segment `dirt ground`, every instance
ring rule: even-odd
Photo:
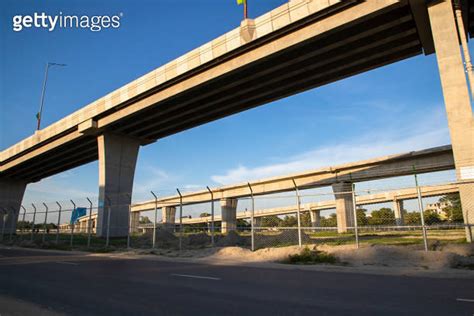
[[[415,247],[387,246],[366,246],[356,249],[354,245],[348,245],[330,246],[324,245],[317,247],[317,250],[332,254],[338,259],[338,263],[334,265],[317,265],[332,268],[336,268],[353,272],[361,271],[368,272],[372,270],[394,273],[401,272],[406,273],[419,271],[423,272],[448,273],[452,272],[462,276],[474,277],[474,244],[454,244],[445,246],[431,247],[437,249],[426,252]],[[152,252],[148,251],[135,252],[135,254],[154,254],[160,257],[214,264],[277,264],[281,266],[289,266],[281,263],[290,256],[298,253],[302,250],[297,246],[286,247],[261,249],[253,252],[248,249],[239,247],[221,247],[190,250],[185,250],[181,252],[169,250],[157,251]]]

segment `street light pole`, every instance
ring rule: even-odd
[[[237,0],[237,5],[243,5],[244,20],[248,19],[248,6],[247,1],[249,0]]]
[[[245,20],[248,19],[248,7],[247,0],[244,0],[243,4],[244,8],[244,18]]]
[[[41,95],[39,111],[36,116],[37,118],[37,130],[40,130],[42,114],[44,102],[46,87],[48,76],[49,67],[52,66],[66,66],[66,64],[50,63],[48,62],[46,65],[44,81],[43,82],[42,92]]]

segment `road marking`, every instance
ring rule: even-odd
[[[190,275],[184,274],[170,274],[173,276],[182,277],[193,278],[200,279],[217,280],[221,280],[221,278],[220,278],[205,276]]]
[[[456,301],[467,302],[469,302],[474,303],[474,299],[457,298],[456,297]]]
[[[67,262],[65,261],[63,262],[56,262],[54,263],[61,264],[76,265],[80,265],[77,263],[71,262]]]

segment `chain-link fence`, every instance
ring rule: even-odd
[[[178,190],[177,199],[165,201],[154,194],[152,202],[133,204],[130,196],[79,199],[49,203],[37,203],[22,206],[16,214],[14,208],[0,207],[0,241],[5,244],[14,244],[29,247],[107,251],[118,249],[158,249],[175,251],[215,247],[238,246],[255,250],[263,248],[313,244],[334,246],[397,245],[429,250],[441,244],[467,242],[471,229],[471,223],[465,222],[459,188],[467,182],[431,183],[436,181],[419,180],[416,175],[406,178],[406,183],[395,188],[378,184],[376,189],[347,182],[335,184],[328,188],[299,188],[295,181],[293,191],[267,195],[254,195],[252,186],[248,184],[248,193],[244,196],[215,199],[211,189],[207,200],[193,200],[188,192]],[[474,197],[466,196],[471,201]]]

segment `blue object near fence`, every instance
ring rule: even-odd
[[[80,209],[79,207],[74,209],[71,215],[71,219],[70,224],[74,224],[78,222],[79,218],[86,215],[87,213],[87,209],[81,207]]]

